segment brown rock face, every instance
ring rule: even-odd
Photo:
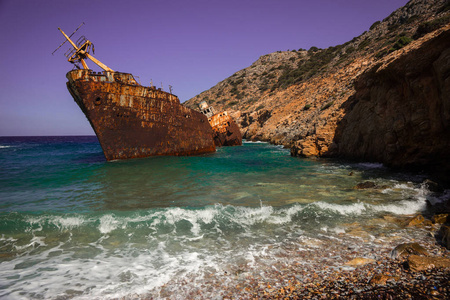
[[[344,105],[346,111],[344,117],[338,124],[334,141],[336,145],[335,154],[348,157],[372,161],[379,161],[391,166],[400,167],[417,166],[438,169],[442,172],[450,171],[450,102],[450,26],[446,30],[405,53],[401,53],[380,65],[375,66],[360,76],[356,82],[356,93]]]

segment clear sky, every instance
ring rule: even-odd
[[[406,4],[407,0],[183,0],[149,0],[145,1],[129,0],[0,0],[0,35],[2,43],[0,69],[0,136],[29,135],[89,135],[94,134],[88,122],[66,89],[66,73],[73,68],[63,55],[70,46],[66,43],[54,56],[50,55],[65,39],[56,28],[60,27],[69,35],[84,21],[84,26],[74,35],[75,39],[83,34],[95,44],[95,57],[114,70],[139,75],[142,85],[149,85],[151,79],[158,87],[162,82],[165,90],[172,84],[174,93],[183,102],[208,89],[237,71],[249,66],[262,55],[281,50],[308,49],[312,46],[323,48],[344,43],[366,31],[373,23],[386,17],[394,10]],[[86,61],[92,69],[99,70],[92,62]]]

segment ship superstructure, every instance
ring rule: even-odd
[[[233,146],[242,145],[242,136],[239,128],[235,121],[230,117],[226,111],[216,113],[212,106],[209,106],[206,101],[199,102],[199,107],[202,114],[206,115],[214,133],[214,141],[216,146]]]

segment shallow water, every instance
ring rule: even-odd
[[[409,229],[403,229],[388,222],[390,216],[413,214],[425,208],[425,202],[431,195],[420,183],[424,178],[409,174],[393,173],[379,164],[338,162],[327,160],[311,160],[291,157],[288,150],[264,143],[244,143],[243,147],[220,147],[216,153],[194,157],[157,157],[124,161],[106,162],[95,137],[55,137],[51,138],[0,138],[0,298],[15,299],[41,298],[50,299],[97,299],[142,295],[180,299],[200,294],[206,298],[219,298],[229,287],[238,285],[246,274],[263,279],[265,272],[296,253],[296,262],[301,263],[301,251],[323,248],[324,243],[352,247],[375,247],[416,234]],[[363,190],[354,189],[355,185],[366,180],[372,181],[383,188]]]

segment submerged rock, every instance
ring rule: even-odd
[[[357,257],[345,263],[346,266],[353,266],[351,267],[361,266],[375,262],[375,260],[370,258]]]
[[[377,185],[374,182],[370,181],[365,181],[365,182],[357,184],[355,187],[355,189],[369,189],[376,188]]]

